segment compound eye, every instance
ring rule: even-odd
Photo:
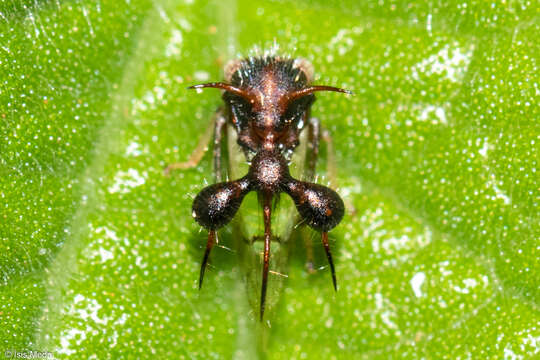
[[[298,181],[293,179],[285,185],[285,190],[291,197],[294,201],[298,211],[302,217],[310,227],[319,231],[327,232],[339,224],[344,215],[344,203],[338,194],[330,188],[317,184]]]
[[[229,94],[225,94],[224,97],[225,101],[230,105],[234,118],[239,122],[240,127],[247,125],[251,119],[255,118],[255,114],[253,110],[253,104],[247,100],[239,96],[233,95],[225,96]]]
[[[249,181],[243,178],[240,180],[215,184],[209,186],[200,191],[193,201],[192,210],[192,216],[200,225],[209,230],[215,230],[220,228],[230,222],[238,210],[244,197],[249,191]]]
[[[287,104],[286,108],[282,116],[281,115],[282,122],[291,122],[295,123],[299,121],[304,115],[311,105],[316,98],[311,94],[306,95],[306,96],[293,100]]]
[[[255,101],[255,99],[253,98],[247,98],[236,94],[224,92],[223,97],[224,101],[228,103],[232,106],[242,110],[244,112],[252,112],[253,105]]]

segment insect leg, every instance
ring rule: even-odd
[[[214,138],[213,151],[214,173],[215,181],[218,182],[223,181],[222,174],[221,160],[222,158],[222,143],[224,130],[226,125],[227,121],[223,114],[223,109],[219,109],[216,115],[214,122]]]
[[[306,263],[305,265],[308,272],[308,273],[312,274],[316,272],[314,266],[314,258],[312,242],[311,234],[309,233],[307,229],[302,229],[302,238],[304,239],[304,243],[306,248]]]
[[[336,163],[335,158],[335,152],[333,147],[333,143],[331,134],[326,130],[322,130],[321,137],[326,144],[327,148],[327,175],[329,180],[329,184],[334,188],[338,186],[337,175]],[[356,210],[350,199],[346,198],[344,201],[346,207],[352,215],[356,215]]]
[[[206,265],[207,264],[210,252],[215,242],[216,236],[216,230],[209,230],[208,235],[208,239],[205,252],[203,258],[201,265],[199,283],[199,290],[201,289],[203,281]]]
[[[335,154],[333,146],[332,138],[330,134],[327,130],[323,130],[321,134],[323,141],[325,141],[327,150],[327,175],[331,186],[336,187],[337,185],[337,174],[335,158]]]
[[[271,239],[271,206],[272,194],[264,194],[263,208],[264,224],[265,229],[264,236],[264,261],[263,268],[262,287],[261,291],[260,314],[260,320],[262,321],[264,313],[265,307],[265,300],[266,296],[268,275],[269,267],[270,245]]]
[[[306,159],[306,170],[305,179],[310,182],[314,181],[319,151],[320,139],[320,121],[318,118],[308,117],[308,133]],[[304,230],[301,236],[303,238],[306,251],[306,268],[309,273],[314,273],[314,259],[311,235],[309,232]]]
[[[306,175],[305,180],[311,182],[314,180],[314,179],[319,152],[320,137],[321,135],[320,119],[312,117],[308,117],[308,138],[306,158],[307,167],[306,168]]]
[[[219,141],[222,137],[221,134],[223,131],[223,127],[222,122],[225,121],[222,108],[215,113],[213,119],[200,138],[198,144],[189,157],[187,161],[169,164],[164,171],[165,175],[168,175],[172,170],[181,169],[188,169],[197,166],[203,157],[213,136],[215,137],[219,135]],[[216,142],[214,140],[214,146],[216,146]]]
[[[328,240],[328,232],[324,231],[323,233],[322,231],[322,242],[326,252],[327,257],[331,270],[333,285],[336,292],[337,290],[337,282],[336,278],[334,265],[329,245]]]

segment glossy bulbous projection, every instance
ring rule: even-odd
[[[230,222],[238,210],[243,199],[250,189],[248,180],[244,178],[236,181],[219,183],[211,185],[203,189],[195,198],[192,207],[192,215],[199,224],[209,230],[215,230],[220,228]]]
[[[337,193],[328,187],[317,184],[308,183],[292,180],[285,184],[285,190],[293,199],[297,209],[301,216],[311,228],[323,232],[327,232],[337,226],[344,216],[344,203]]]
[[[290,155],[299,143],[299,135],[307,122],[314,151],[312,155],[316,161],[319,140],[318,123],[309,117],[309,110],[315,98],[313,93],[318,91],[349,92],[335,87],[308,85],[312,77],[311,65],[302,60],[286,59],[275,57],[250,58],[234,62],[226,68],[226,82],[210,83],[192,86],[196,89],[211,87],[224,90],[225,113],[228,119],[215,122],[214,157],[216,174],[220,174],[220,146],[221,132],[225,121],[237,131],[238,142],[251,162],[248,173],[241,179],[219,183],[206,187],[195,197],[192,208],[192,215],[199,224],[208,230],[208,239],[200,271],[199,288],[201,287],[209,254],[216,240],[216,231],[231,221],[238,210],[245,195],[251,191],[257,191],[262,200],[264,227],[264,241],[263,272],[260,308],[260,319],[263,319],[268,276],[271,238],[271,208],[273,197],[283,192],[291,196],[301,217],[308,226],[322,233],[322,241],[331,269],[334,287],[337,291],[335,271],[328,242],[328,232],[340,223],[344,215],[344,203],[336,192],[322,185],[297,180],[291,177],[288,166]],[[310,161],[311,166],[310,173],[314,172],[315,161]]]

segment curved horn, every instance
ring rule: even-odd
[[[216,88],[221,89],[231,93],[239,96],[253,103],[254,97],[245,90],[226,83],[218,82],[211,82],[213,83],[208,83],[189,86],[188,89]]]
[[[295,91],[291,93],[287,96],[288,101],[291,101],[315,92],[320,91],[327,91],[338,92],[347,94],[351,95],[354,93],[351,91],[340,88],[330,86],[320,85],[315,85],[317,86],[312,86],[308,87]]]

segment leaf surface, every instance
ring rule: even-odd
[[[412,358],[532,358],[540,352],[539,311],[538,112],[538,7],[533,3],[450,2],[442,6],[432,2],[401,3],[296,1],[150,2],[140,0],[51,3],[30,6],[14,2],[2,5],[0,31],[0,151],[2,212],[0,254],[0,344],[1,349],[51,351],[56,357],[137,358]],[[312,61],[317,82],[352,89],[356,95],[318,94],[313,113],[333,136],[339,192],[349,205],[347,215],[330,237],[337,268],[339,291],[335,294],[318,234],[312,234],[317,273],[307,274],[302,243],[293,241],[284,291],[274,295],[273,311],[260,326],[251,299],[259,295],[246,292],[235,249],[230,247],[231,227],[223,230],[223,246],[214,248],[202,291],[197,291],[197,278],[206,236],[190,217],[192,197],[212,178],[209,154],[198,167],[164,177],[163,168],[169,163],[186,160],[221,101],[218,91],[190,92],[185,87],[200,82],[221,79],[224,62],[275,46],[284,54]],[[318,183],[327,183],[328,175],[323,155]]]

